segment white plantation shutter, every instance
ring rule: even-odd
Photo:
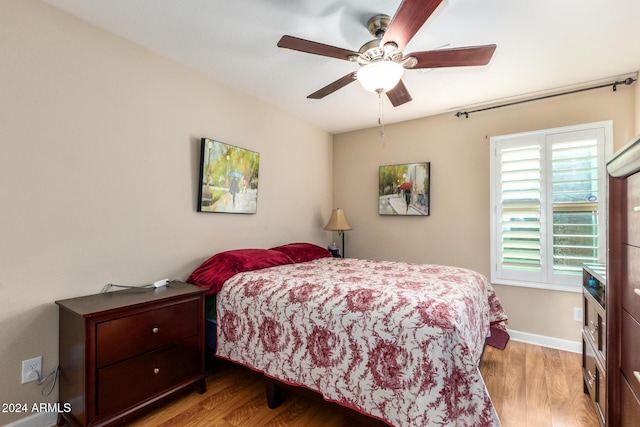
[[[501,271],[501,277],[534,281],[541,280],[543,234],[542,229],[542,190],[543,186],[542,167],[542,144],[527,140],[522,144],[499,144],[496,150],[499,166],[499,204],[497,208],[498,215],[499,255],[498,265]]]
[[[492,216],[492,279],[494,283],[568,290],[579,289],[583,263],[604,261],[606,212],[604,203],[606,187],[605,162],[605,134],[611,131],[611,122],[604,122],[588,125],[491,138],[492,155],[491,164],[492,175],[491,190]]]
[[[605,164],[606,158],[604,146],[605,129],[601,127],[596,128],[549,134],[546,138],[551,165],[551,181],[548,188],[552,202],[549,207],[549,216],[552,220],[550,262],[553,268],[553,283],[567,285],[580,283],[583,263],[604,262],[606,255],[606,175]]]

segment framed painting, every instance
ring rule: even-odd
[[[428,216],[430,212],[430,162],[415,163],[381,166],[379,168],[379,215]]]
[[[199,180],[198,203],[197,212],[237,213],[248,214],[255,214],[257,210],[258,186],[258,178],[260,153],[220,142],[212,139],[202,138]]]

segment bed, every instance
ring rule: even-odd
[[[324,248],[304,243],[296,243],[275,248],[230,251],[215,255],[193,272],[188,281],[207,288],[216,299],[217,335],[216,356],[247,366],[283,383],[308,388],[321,394],[324,398],[397,427],[438,426],[500,426],[499,421],[478,368],[487,337],[504,338],[506,315],[489,282],[479,273],[458,267],[371,260],[332,258]]]

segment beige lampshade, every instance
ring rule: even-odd
[[[333,231],[342,231],[353,230],[347,221],[347,220],[343,210],[339,208],[333,210],[330,219],[327,224],[324,228],[324,230]]]

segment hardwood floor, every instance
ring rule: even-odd
[[[481,366],[481,371],[497,412],[504,427],[563,427],[567,426],[584,427],[594,427],[599,426],[595,411],[588,397],[583,392],[581,369],[581,355],[518,342],[510,341],[504,351],[488,347],[485,352]],[[273,410],[268,409],[264,389],[264,383],[260,375],[248,369],[223,361],[216,361],[207,382],[207,392],[202,395],[191,392],[129,423],[133,427],[181,426],[202,427],[245,427],[268,426],[347,427],[370,426],[374,424],[353,419],[336,406],[324,401],[320,398],[286,392],[286,400],[281,406]]]
[[[545,426],[562,427],[596,427],[600,425],[594,408],[588,395],[583,393],[583,385],[581,367],[582,359],[581,355],[519,342],[510,341],[504,351],[488,347],[482,360],[481,371],[496,410],[504,427],[541,427]]]

